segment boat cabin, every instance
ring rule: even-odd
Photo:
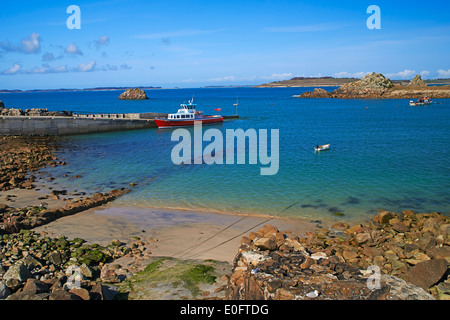
[[[189,104],[182,104],[181,103],[180,108],[176,113],[172,114],[168,114],[168,119],[172,120],[177,119],[195,119],[197,115],[197,117],[201,117],[203,116],[203,112],[195,110],[197,105],[192,103],[192,102],[187,103]]]

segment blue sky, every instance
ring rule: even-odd
[[[81,88],[111,86],[197,87],[211,85],[228,85],[257,84],[300,76],[351,76],[360,77],[369,72],[380,72],[394,79],[410,79],[419,72],[423,78],[450,77],[450,1],[299,1],[252,1],[244,0],[213,1],[152,1],[130,0],[96,1],[8,1],[2,4],[0,38],[0,89]],[[70,4],[79,6],[81,13],[81,29],[68,30],[66,22],[71,15],[65,12]],[[371,15],[365,12],[370,5],[377,5],[381,11],[381,29],[368,30],[366,22]]]

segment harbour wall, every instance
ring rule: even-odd
[[[54,136],[71,135],[117,131],[151,128],[157,128],[154,117],[167,117],[167,113],[137,113],[135,114],[96,114],[56,117],[58,116],[0,116],[0,135],[50,135]],[[224,119],[231,119],[236,118],[239,116],[224,116]]]
[[[91,133],[97,133],[148,128],[156,128],[155,120],[149,119],[108,118],[89,117],[53,117],[39,116],[37,117],[11,116],[0,117],[0,135],[53,135],[57,136],[64,135],[71,135]]]

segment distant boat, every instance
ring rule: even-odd
[[[422,99],[418,99],[417,101],[412,101],[412,99],[409,103],[410,106],[414,106],[427,105],[432,103],[433,101],[427,97],[426,97]]]
[[[202,111],[197,111],[196,108],[197,105],[193,103],[193,99],[187,104],[184,103],[180,105],[180,108],[177,113],[172,114],[168,114],[168,118],[155,118],[155,122],[158,128],[165,128],[187,126],[193,126],[195,122],[200,122],[203,124],[210,124],[223,122],[223,116],[219,115],[204,115]],[[216,111],[220,112],[222,110],[217,107]]]
[[[317,145],[315,148],[314,147],[315,151],[319,151],[328,150],[330,148],[330,144],[326,144],[324,145]]]

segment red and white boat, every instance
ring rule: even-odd
[[[203,124],[210,124],[223,122],[223,116],[219,115],[204,115],[202,111],[197,111],[196,108],[197,105],[193,103],[193,99],[187,104],[184,103],[180,105],[180,108],[177,113],[169,114],[167,118],[155,118],[154,120],[158,128],[182,127],[185,126],[193,126],[195,121],[201,122],[203,126]],[[221,108],[214,110],[220,112]]]

